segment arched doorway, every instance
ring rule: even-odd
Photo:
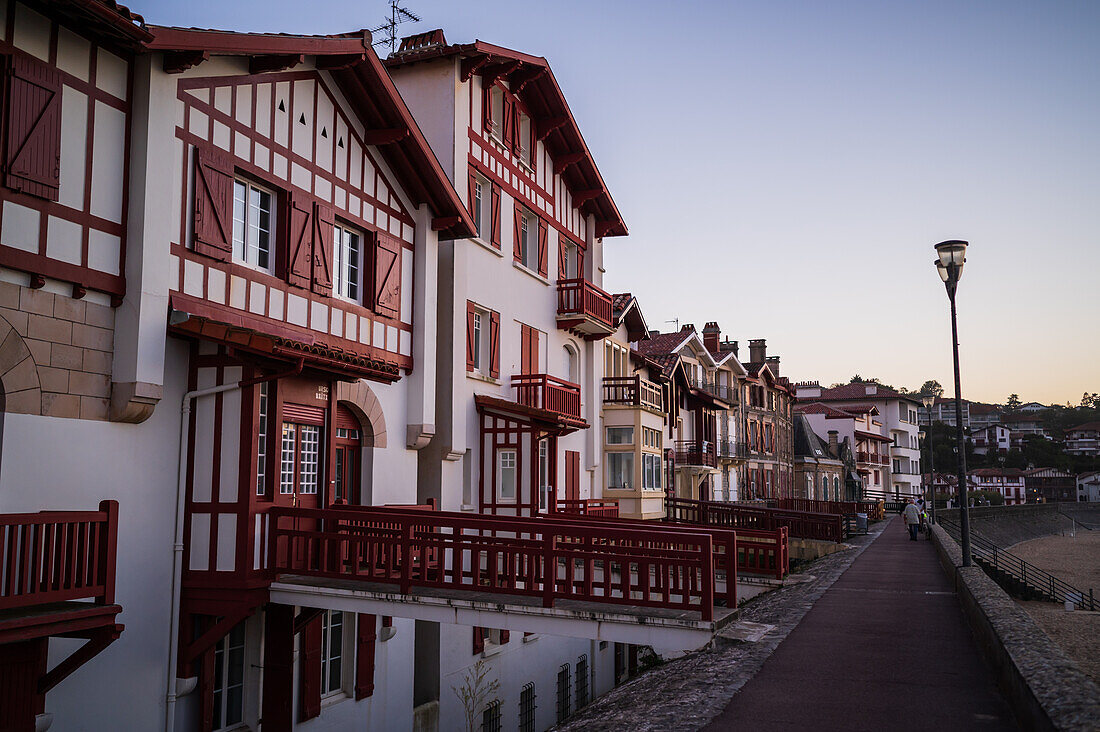
[[[338,502],[354,505],[372,505],[372,499],[374,434],[369,423],[358,416],[350,402],[337,402],[336,427],[334,438],[335,459],[334,464],[334,499]]]

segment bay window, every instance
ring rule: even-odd
[[[645,454],[642,456],[643,464],[643,490],[654,491],[660,491],[662,488],[662,473],[661,456],[654,454]]]
[[[634,452],[612,452],[607,454],[607,488],[613,490],[630,490],[634,482]]]

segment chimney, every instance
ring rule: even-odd
[[[738,341],[732,341],[728,339],[721,342],[721,350],[727,352],[732,352],[735,358],[739,358],[738,352],[739,346]]]
[[[706,323],[702,331],[704,345],[711,353],[718,353],[720,350],[719,337],[720,339],[720,328],[716,322],[711,321]]]
[[[779,377],[780,357],[776,356],[771,356],[766,358],[766,361],[772,373],[775,377]]]
[[[660,335],[660,331],[658,330],[651,330],[650,329],[649,334],[650,339],[653,339]]]
[[[829,451],[834,457],[839,455],[838,434],[838,430],[828,430],[828,439]]]
[[[750,353],[750,362],[756,363],[759,362],[764,362],[766,359],[766,339],[755,339],[749,341]]]

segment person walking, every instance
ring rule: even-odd
[[[917,541],[917,533],[920,523],[920,515],[919,510],[911,498],[909,498],[903,512],[903,519],[909,532],[911,541]]]

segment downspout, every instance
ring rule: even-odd
[[[166,694],[165,732],[173,732],[176,701],[181,694],[177,684],[178,642],[180,615],[180,602],[182,578],[183,536],[185,505],[187,451],[189,447],[189,419],[193,401],[198,398],[244,388],[265,382],[276,381],[282,378],[300,374],[304,367],[304,359],[299,359],[292,369],[267,376],[243,380],[233,383],[185,392],[181,405],[181,428],[179,442],[179,453],[174,541],[173,546],[173,567],[170,615],[169,655]]]

